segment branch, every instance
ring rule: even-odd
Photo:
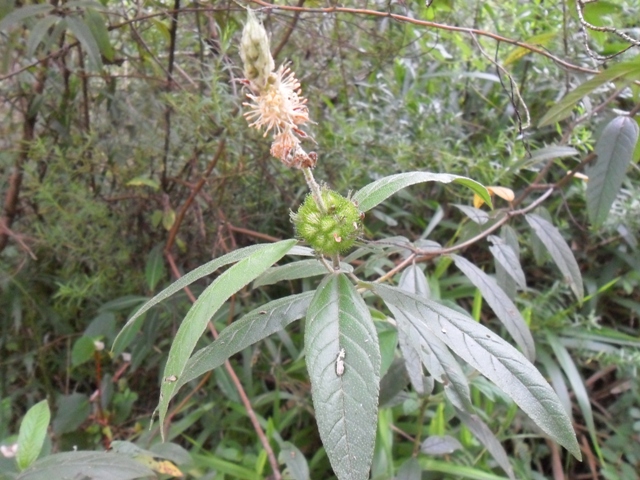
[[[23,176],[23,165],[28,159],[31,144],[34,138],[37,115],[37,109],[32,109],[32,103],[37,96],[42,94],[46,80],[48,68],[48,63],[45,63],[41,69],[39,78],[35,86],[34,91],[29,97],[25,96],[28,100],[27,108],[24,109],[25,113],[21,146],[10,177],[8,181],[9,186],[6,192],[2,217],[0,217],[0,252],[6,248],[10,236],[11,228],[17,214],[19,197]]]
[[[339,13],[374,16],[375,17],[387,17],[397,21],[432,28],[448,31],[464,33],[471,35],[473,34],[490,38],[501,42],[520,47],[548,58],[558,65],[570,70],[593,74],[597,74],[601,71],[576,65],[562,59],[539,47],[490,32],[473,28],[455,26],[417,19],[402,15],[392,13],[366,9],[340,7],[312,8],[292,6],[275,5],[261,0],[249,0],[253,3],[268,8],[277,10],[299,12],[324,14]],[[634,81],[635,84],[640,85],[640,81]]]
[[[223,153],[225,148],[226,140],[222,139],[215,154],[198,182],[193,188],[189,196],[178,213],[169,233],[164,250],[166,255],[169,253],[175,241],[179,229],[190,206],[207,181],[209,176],[217,164]]]

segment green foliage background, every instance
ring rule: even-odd
[[[182,273],[238,247],[294,234],[289,217],[308,193],[300,175],[269,157],[269,142],[247,126],[242,114],[244,96],[238,42],[245,14],[235,2],[94,2],[6,1],[0,12],[0,180],[6,241],[0,256],[0,443],[11,444],[27,409],[47,397],[54,410],[48,450],[101,449],[112,439],[130,440],[145,448],[158,443],[158,428],[146,429],[157,400],[159,376],[174,333],[190,304],[184,293],[148,313],[143,327],[127,347],[131,363],[93,348],[94,339],[110,346],[123,322],[144,300],[173,280],[164,247]],[[547,183],[557,182],[593,149],[603,127],[620,111],[637,111],[640,95],[637,83],[605,84],[576,106],[569,120],[540,128],[536,125],[549,108],[592,75],[558,66],[550,58],[480,35],[421,25],[364,12],[332,13],[313,11],[330,5],[308,0],[302,13],[272,9],[261,10],[278,64],[289,60],[307,98],[319,162],[314,175],[345,195],[384,175],[411,170],[453,173],[520,192],[534,181],[544,164],[530,155],[547,146],[571,146],[577,153],[556,159],[548,168]],[[560,228],[578,261],[587,287],[585,304],[579,305],[522,221],[513,222],[529,287],[515,297],[544,355],[538,365],[573,405],[575,426],[593,463],[564,463],[567,476],[596,471],[606,479],[631,479],[640,466],[638,389],[640,290],[638,149],[607,221],[599,229],[588,226],[584,183],[573,179],[538,212]],[[429,8],[419,2],[369,2],[368,9],[501,35],[526,42],[586,70],[639,59],[637,45],[605,63],[588,56],[574,1],[543,2],[435,0]],[[173,460],[198,479],[217,471],[231,478],[260,478],[267,473],[264,455],[226,372],[218,368],[210,381],[184,393],[168,437],[186,454]],[[248,349],[232,361],[270,435],[292,442],[308,460],[312,478],[328,478],[331,469],[320,448],[301,349],[302,331],[297,327]],[[366,239],[428,236],[445,246],[472,237],[481,230],[452,204],[472,204],[465,190],[430,185],[409,189],[376,208],[365,220]],[[381,410],[372,476],[381,478],[411,456],[413,444],[390,439],[390,426],[420,438],[414,424],[420,414],[430,435],[455,435],[465,448],[452,454],[456,464],[491,473],[500,471],[465,428],[448,421],[453,415],[436,395],[422,405],[414,396]],[[507,447],[518,478],[545,478],[557,448],[530,434],[525,420],[497,390],[480,380],[474,386],[474,404]],[[425,265],[431,288],[445,301],[457,302],[498,329],[472,285],[443,259]],[[237,295],[213,318],[218,327],[278,295],[309,290],[314,282],[306,279]],[[637,35],[638,1],[596,2],[585,8],[586,21]],[[594,55],[611,55],[630,45],[613,33],[588,31],[588,45]],[[463,252],[488,273],[496,271],[486,245],[477,244]],[[14,171],[22,172],[16,213],[5,223]],[[180,219],[180,212],[197,182],[212,165],[204,187]],[[577,377],[561,364],[554,337],[571,353]],[[10,13],[36,5],[52,7],[10,22]],[[523,130],[526,113],[507,75],[496,63],[508,71],[531,115],[531,126]],[[390,268],[389,260],[381,258],[368,274]],[[90,26],[91,37],[83,34],[67,17]],[[444,468],[437,460],[422,457],[434,473]],[[591,410],[582,407],[578,385],[583,385]],[[102,385],[100,405],[88,399]],[[595,424],[599,438],[589,437],[589,421]]]

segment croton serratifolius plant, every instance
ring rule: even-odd
[[[513,302],[494,279],[466,259],[432,242],[396,239],[368,242],[362,239],[364,214],[403,188],[425,182],[457,183],[472,190],[477,197],[491,206],[491,193],[476,181],[458,175],[414,171],[381,178],[347,197],[315,182],[312,172],[318,156],[301,148],[308,135],[301,128],[310,118],[297,78],[285,64],[276,70],[266,32],[250,10],[240,49],[249,91],[246,117],[252,126],[273,135],[271,154],[288,167],[301,170],[311,192],[292,217],[297,238],[242,248],[213,260],[188,273],[146,303],[129,320],[114,343],[114,350],[128,339],[145,312],[179,290],[225,266],[230,266],[203,291],[183,320],[172,343],[164,371],[157,411],[161,425],[165,424],[169,403],[183,385],[222,365],[229,357],[281,330],[297,320],[305,319],[304,345],[316,420],[325,450],[337,478],[353,480],[369,478],[376,437],[381,373],[381,356],[379,340],[372,314],[397,328],[398,350],[404,359],[411,386],[418,395],[429,396],[436,381],[459,418],[482,443],[510,478],[515,478],[504,449],[475,412],[470,393],[470,380],[478,371],[513,400],[543,432],[580,460],[581,454],[569,416],[553,389],[534,366],[535,346],[529,328]],[[484,297],[517,345],[518,349],[463,311],[430,298],[427,280],[414,258],[447,255]],[[197,352],[193,352],[209,321],[230,297],[253,282],[254,288],[275,282],[324,275],[316,289],[274,300],[254,310],[226,327],[215,341]],[[578,269],[569,247],[558,239],[559,232],[541,216],[526,214],[526,220],[554,258],[563,259],[566,269]],[[371,255],[394,255],[404,250],[406,259],[374,281],[361,280],[349,262]],[[517,283],[521,273],[513,249],[503,239],[493,236],[491,251]],[[307,258],[274,267],[285,255]],[[582,294],[582,286],[575,282],[571,285],[579,298]],[[399,275],[398,285],[389,283]],[[519,213],[526,213],[536,205],[532,205]]]

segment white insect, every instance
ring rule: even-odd
[[[341,348],[336,359],[336,375],[339,377],[343,375],[345,370],[345,366],[344,361],[346,354],[345,349]]]

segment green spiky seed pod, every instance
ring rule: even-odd
[[[297,235],[304,240],[319,254],[330,256],[344,252],[353,246],[361,228],[361,213],[353,202],[334,191],[323,188],[321,194],[323,202],[326,208],[326,213],[322,212],[311,193],[307,196],[297,213],[291,215],[296,229]]]

